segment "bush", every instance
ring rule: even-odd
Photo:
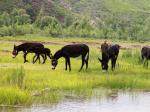
[[[19,35],[32,34],[34,33],[34,29],[32,25],[28,24],[24,25],[16,25],[6,26],[0,27],[0,36],[15,36]]]

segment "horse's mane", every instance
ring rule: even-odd
[[[59,59],[62,55],[61,56],[62,52],[62,49],[59,50],[55,52],[57,53],[54,54],[54,58],[57,59]]]

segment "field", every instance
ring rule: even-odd
[[[0,100],[0,105],[29,105],[36,102],[37,103],[46,101],[50,102],[57,101],[59,96],[60,95],[56,95],[61,91],[74,91],[78,92],[86,90],[91,90],[95,88],[117,89],[127,90],[125,89],[132,90],[141,90],[146,91],[150,90],[150,69],[143,68],[143,66],[140,60],[140,52],[141,46],[149,44],[148,43],[118,42],[120,41],[112,42],[109,40],[110,43],[118,43],[123,46],[119,55],[116,70],[112,72],[109,67],[108,72],[104,73],[102,72],[100,63],[97,58],[101,56],[100,51],[98,48],[103,40],[86,39],[82,38],[83,39],[74,38],[70,39],[66,38],[50,38],[42,37],[44,38],[39,37],[35,38],[23,37],[1,37],[0,40]],[[17,45],[21,43],[26,41],[36,41],[44,43],[45,46],[51,49],[52,53],[53,54],[64,45],[77,42],[80,43],[84,43],[88,44],[90,48],[89,69],[87,70],[83,69],[80,73],[78,71],[81,65],[81,60],[79,56],[79,58],[71,59],[71,63],[72,71],[65,71],[65,64],[63,58],[60,59],[56,70],[51,70],[51,62],[48,58],[45,64],[40,64],[37,62],[36,64],[32,64],[32,60],[33,54],[29,54],[27,57],[30,63],[23,63],[23,54],[21,53],[13,60],[11,52],[15,43]]]

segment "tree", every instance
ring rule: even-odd
[[[10,16],[7,12],[3,12],[3,13],[0,17],[1,25],[9,26],[11,22]]]

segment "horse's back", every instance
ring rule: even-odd
[[[63,50],[74,51],[84,51],[82,50],[86,51],[89,51],[89,47],[85,44],[69,44],[71,45],[67,45],[62,48]]]
[[[111,45],[108,52],[115,54],[113,55],[118,55],[120,47],[118,44],[113,44],[115,45]]]
[[[148,47],[145,46],[141,49],[141,53],[142,57],[150,58],[150,47]]]
[[[88,51],[89,53],[89,47],[85,44],[69,44],[71,45],[67,45],[62,48],[62,51],[68,54],[72,57],[76,57],[83,54],[87,54]]]
[[[40,43],[35,43],[31,42],[33,43],[29,42],[25,42],[27,43],[24,43],[18,46],[19,47],[24,51],[28,50],[30,48],[34,48],[39,47],[40,48],[44,48],[44,45]]]
[[[45,46],[41,43],[38,43],[34,42],[36,43],[32,42],[29,42],[21,44],[24,46],[33,47],[43,47]]]

